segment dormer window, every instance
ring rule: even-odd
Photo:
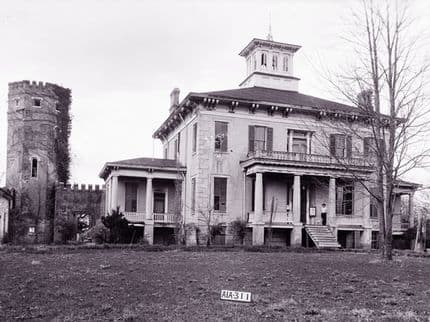
[[[261,66],[267,67],[267,55],[266,53],[262,53],[261,56]]]
[[[32,101],[32,106],[35,107],[39,107],[40,109],[41,105],[41,99],[39,98],[33,98]]]
[[[277,55],[273,55],[272,58],[272,69],[276,71],[278,68],[278,57]]]
[[[283,70],[284,72],[288,72],[288,56],[284,56],[283,59]]]

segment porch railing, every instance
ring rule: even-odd
[[[153,217],[154,223],[175,223],[175,215],[173,214],[155,213],[154,212]]]
[[[326,164],[339,165],[350,166],[369,167],[370,165],[366,159],[358,158],[342,158],[325,155],[312,154],[291,152],[258,150],[252,152],[248,152],[248,158],[259,158],[271,160],[287,161],[291,161],[311,163]]]
[[[273,215],[272,220],[272,224],[280,223],[285,224],[292,224],[293,222],[293,214],[290,212],[275,212]],[[265,211],[263,215],[263,219],[266,224],[270,224],[270,215],[271,215],[270,211]],[[250,212],[249,214],[248,221],[249,223],[253,223],[256,222],[256,217],[254,212]]]
[[[125,212],[123,213],[126,219],[130,222],[143,222],[146,218],[146,213],[142,212]]]

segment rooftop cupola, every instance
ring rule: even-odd
[[[271,30],[270,29],[266,40],[255,38],[238,54],[246,59],[247,73],[245,80],[238,86],[243,87],[251,87],[255,86],[294,91],[298,91],[298,83],[300,79],[294,76],[293,62],[294,54],[302,47],[290,44],[273,41]]]

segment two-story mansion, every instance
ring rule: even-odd
[[[369,191],[372,187],[374,167],[371,161],[371,143],[368,117],[358,108],[298,93],[299,78],[294,75],[294,56],[301,46],[254,38],[239,54],[246,59],[247,76],[237,89],[197,93],[191,92],[180,102],[178,89],[174,89],[171,95],[170,115],[152,136],[163,141],[164,159],[141,158],[106,163],[99,175],[106,181],[106,211],[119,207],[129,221],[144,227],[146,237],[150,243],[164,242],[171,233],[179,215],[188,224],[193,224],[205,232],[207,217],[227,228],[230,222],[238,218],[246,221],[248,229],[246,241],[255,245],[267,242],[269,226],[271,230],[271,242],[278,245],[315,245],[319,247],[377,247],[378,219]],[[397,204],[398,213],[394,219],[394,236],[400,236],[408,229],[415,185],[399,181]],[[188,244],[196,244],[196,234],[189,233]],[[225,229],[224,242],[232,242],[229,230]]]

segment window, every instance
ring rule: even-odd
[[[379,247],[379,232],[377,231],[372,231],[371,236],[371,248],[374,249],[378,249]]]
[[[41,99],[39,98],[34,98],[33,97],[32,102],[33,107],[41,107]]]
[[[193,135],[192,148],[192,152],[196,152],[197,142],[197,123],[194,123],[193,126]]]
[[[177,139],[177,151],[178,155],[180,153],[180,149],[181,137],[180,132],[178,132]]]
[[[341,215],[352,215],[353,213],[353,207],[354,189],[353,185],[347,184],[336,187],[336,214]]]
[[[55,105],[56,110],[59,111],[60,111],[60,105],[61,104],[57,103]]]
[[[165,213],[165,202],[166,194],[163,192],[154,192],[154,199],[153,212],[156,213]]]
[[[228,123],[224,122],[220,122],[216,121],[215,124],[215,151],[222,152],[227,152],[228,146]]]
[[[196,213],[195,212],[196,196],[196,179],[195,177],[191,179],[191,206],[192,214]]]
[[[125,183],[125,211],[128,212],[137,212],[137,184],[135,183]]]
[[[249,126],[249,151],[273,151],[273,128],[266,127],[262,126]]]
[[[308,147],[307,132],[301,131],[294,131],[292,130],[288,132],[291,137],[291,147],[289,147],[289,152],[302,153],[307,153],[308,151]]]
[[[377,194],[377,188],[371,188],[370,191],[370,218],[378,218],[378,207],[377,200],[375,197]]]
[[[255,53],[253,56],[253,69],[256,70],[257,66],[257,61]]]
[[[286,72],[288,72],[288,56],[283,56],[283,63],[282,70]]]
[[[30,234],[35,234],[35,227],[34,226],[30,226],[28,232]]]
[[[20,100],[18,99],[13,100],[15,101],[15,107],[19,107],[19,104]]]
[[[278,68],[278,56],[274,54],[272,57],[272,68],[273,70],[277,70]]]
[[[226,212],[226,207],[227,185],[227,178],[223,178],[215,177],[214,180],[214,211],[222,212]]]
[[[174,159],[176,160],[178,156],[178,142],[177,138],[174,142]]]
[[[167,159],[168,154],[168,150],[167,145],[164,149],[163,155],[165,160],[166,159]]]
[[[363,154],[365,157],[370,156],[374,156],[376,151],[376,147],[375,140],[373,137],[365,137],[363,140]]]
[[[38,175],[38,160],[36,158],[32,158],[31,161],[31,177],[36,178]]]
[[[330,137],[330,154],[333,156],[342,158],[345,157],[351,157],[352,155],[352,137],[348,135],[340,134],[331,134]]]
[[[266,67],[267,65],[267,55],[266,53],[262,53],[261,56],[261,66],[262,66]]]

